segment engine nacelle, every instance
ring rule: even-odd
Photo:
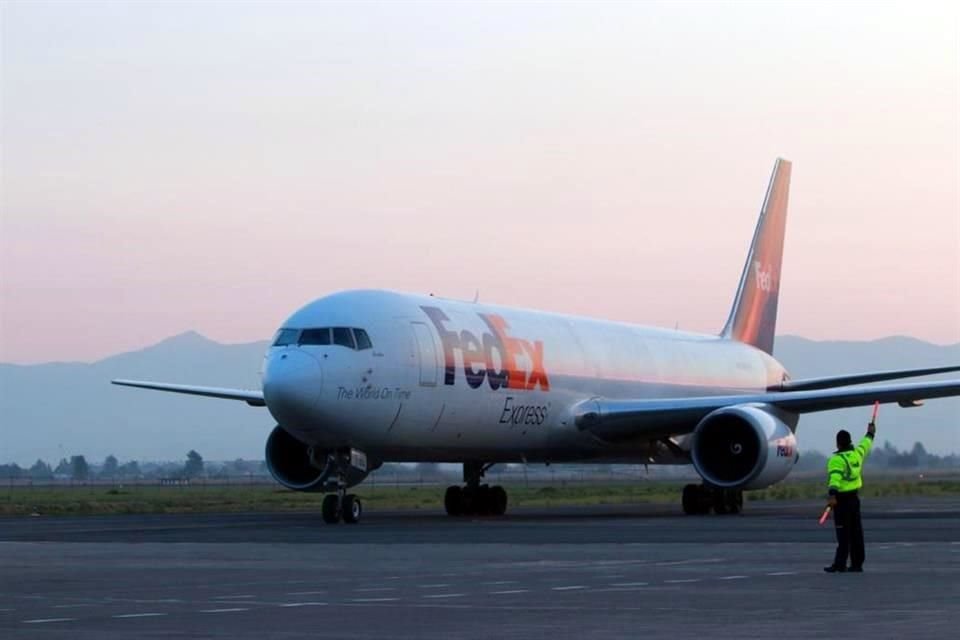
[[[319,449],[302,442],[278,425],[273,430],[267,439],[265,457],[267,468],[274,479],[283,486],[297,491],[318,492],[336,490],[337,455],[341,460],[340,466],[344,469],[347,486],[351,487],[363,481],[369,473],[379,465],[371,466],[359,452],[351,451],[338,453]]]
[[[742,489],[758,489],[775,484],[787,476],[799,458],[796,437],[790,426],[776,415],[776,409],[762,405],[736,405],[716,410],[702,419],[693,432],[691,452],[694,467],[706,483],[719,488]]]

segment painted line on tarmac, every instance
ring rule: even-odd
[[[496,591],[489,592],[490,595],[508,595],[524,593],[528,593],[530,591],[527,589],[512,589],[508,590],[504,590]]]
[[[242,599],[248,599],[255,598],[255,595],[247,594],[241,595],[234,595],[216,596],[212,599],[219,600]]]
[[[664,583],[667,584],[681,584],[701,582],[699,578],[693,578],[691,579],[679,579],[665,580]]]
[[[327,606],[328,603],[324,602],[297,602],[293,603],[288,603],[280,604],[281,607],[287,608],[291,608],[311,606]]]
[[[725,560],[721,558],[707,558],[703,559],[693,559],[676,561],[658,562],[653,566],[675,566],[695,564],[704,564],[722,562]]]
[[[454,598],[463,597],[467,594],[461,593],[451,593],[447,594],[429,594],[421,596],[424,598],[436,599],[447,598]]]
[[[725,576],[717,578],[719,580],[735,580],[746,579],[749,577],[745,575],[728,575],[730,576]]]
[[[482,582],[481,584],[494,586],[497,585],[515,584],[518,582],[515,580],[500,580],[498,581],[490,581]]]
[[[357,588],[353,590],[356,592],[376,592],[391,591],[395,591],[398,589],[395,587],[371,587],[369,588]]]
[[[647,586],[650,584],[647,582],[625,582],[621,583],[609,583],[609,586],[614,587],[622,588],[627,587],[636,587]]]
[[[100,605],[93,603],[79,603],[75,604],[66,604],[54,605],[53,608],[64,609],[70,608],[74,608],[95,607]]]
[[[444,588],[452,585],[449,583],[436,583],[434,584],[426,584],[418,585],[418,588],[426,589],[439,588]]]
[[[75,621],[77,618],[49,618],[45,619],[32,619],[20,621],[24,624],[41,624],[63,622]]]
[[[133,618],[137,618],[156,617],[167,616],[167,613],[157,612],[146,612],[142,613],[120,614],[114,615],[110,617],[120,619]]]
[[[765,575],[769,576],[781,576],[796,575],[800,572],[794,571],[781,571],[777,572],[770,572]]]
[[[349,601],[356,603],[366,603],[387,602],[392,602],[401,600],[397,597],[383,597],[379,598],[354,598]]]
[[[238,612],[249,611],[249,608],[234,607],[232,608],[225,608],[213,609],[199,610],[200,613],[221,613]]]
[[[324,594],[328,592],[325,590],[317,590],[313,591],[307,591],[289,592],[285,595],[297,596],[314,595]]]
[[[560,591],[579,590],[587,589],[587,587],[583,585],[571,585],[565,586],[552,587],[552,590],[556,591]]]

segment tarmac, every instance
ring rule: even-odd
[[[0,638],[55,638],[88,639],[172,637],[185,638],[619,638],[640,636],[682,638],[802,637],[951,638],[960,624],[960,499],[900,499],[865,500],[864,519],[868,548],[865,574],[826,575],[821,569],[833,558],[833,528],[817,526],[820,502],[752,503],[741,516],[684,517],[676,506],[643,505],[539,508],[513,511],[503,518],[450,519],[438,512],[367,512],[361,525],[323,525],[317,513],[276,513],[0,518]]]

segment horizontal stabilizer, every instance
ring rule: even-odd
[[[110,381],[112,384],[146,389],[233,400],[241,400],[252,406],[265,406],[263,395],[262,391],[248,390],[163,383],[144,381],[118,379]]]
[[[960,371],[960,365],[931,368],[882,371],[829,377],[813,378],[786,381],[781,384],[769,387],[768,391],[802,391],[863,384],[898,379],[939,374]]]

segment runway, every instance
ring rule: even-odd
[[[750,504],[747,515],[730,517],[683,517],[675,507],[647,506],[522,509],[500,519],[451,520],[435,512],[367,513],[359,526],[324,526],[315,514],[252,514],[0,519],[0,638],[228,637],[233,638],[615,638],[644,635],[680,638],[809,637],[842,632],[844,637],[947,637],[960,625],[960,499],[893,499],[866,503],[867,573],[826,576],[820,568],[832,558],[832,530],[816,525],[819,502]]]

